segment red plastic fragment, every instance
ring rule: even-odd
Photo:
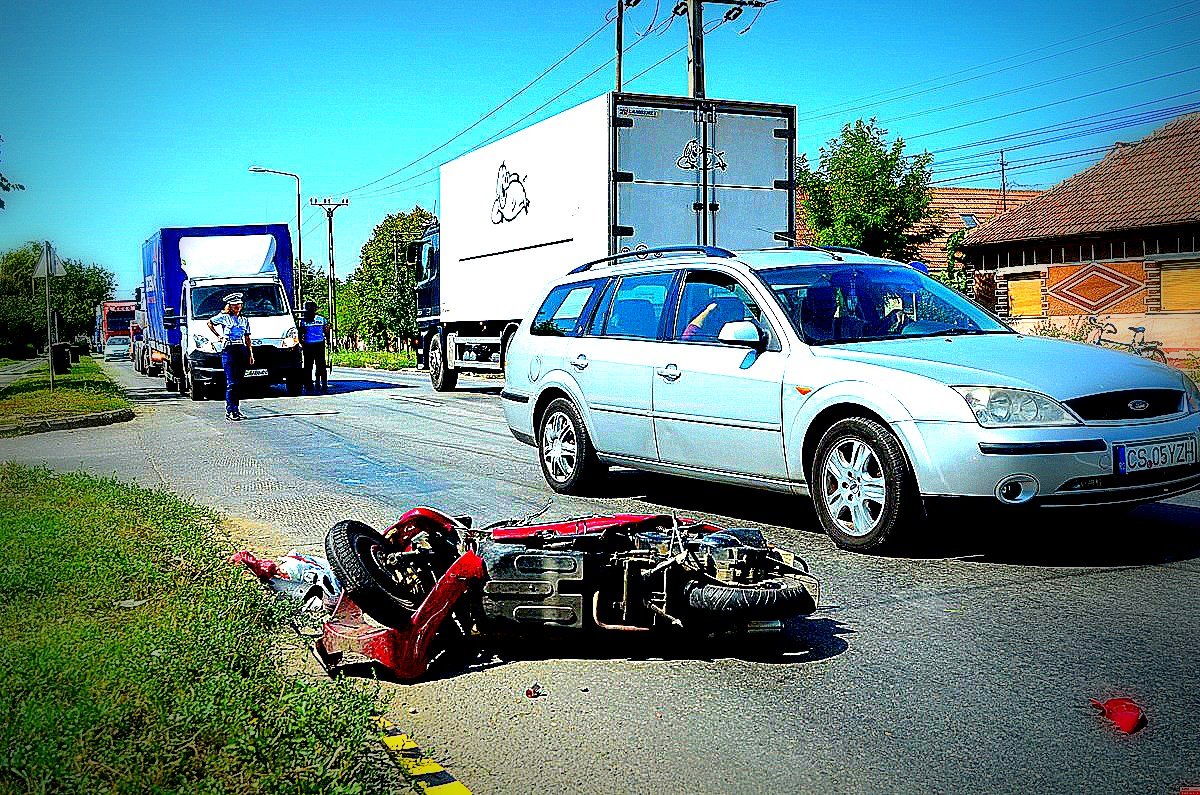
[[[277,564],[273,561],[258,558],[248,550],[241,550],[233,555],[228,562],[232,564],[243,564],[248,568],[258,577],[262,579],[281,578],[287,579],[287,575],[280,571]]]
[[[1113,722],[1120,731],[1127,734],[1131,734],[1144,726],[1146,721],[1142,708],[1129,698],[1111,698],[1102,703],[1094,699],[1090,699],[1092,705],[1101,710],[1106,718]]]

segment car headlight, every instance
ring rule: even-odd
[[[1078,420],[1056,401],[1042,394],[1024,390],[993,387],[966,386],[953,388],[964,398],[980,425],[987,428],[1034,426],[1062,426],[1078,424]]]
[[[1187,409],[1189,413],[1195,413],[1200,412],[1200,386],[1188,376],[1184,374],[1183,379],[1187,405]]]
[[[280,347],[285,349],[292,348],[298,345],[299,341],[297,331],[295,327],[291,327],[281,338],[280,343]]]
[[[198,334],[194,334],[193,339],[196,349],[202,352],[212,353],[216,353],[215,341],[209,337]]]

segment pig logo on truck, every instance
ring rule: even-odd
[[[727,169],[727,164],[724,158],[725,152],[717,152],[711,147],[701,147],[699,140],[694,138],[686,143],[682,153],[676,162],[677,167],[684,170],[696,170],[703,168],[710,171],[716,169],[723,171]]]
[[[508,170],[503,161],[498,168],[496,187],[496,196],[492,206],[491,219],[493,225],[515,220],[522,212],[528,214],[530,204],[523,181],[522,177],[515,173]]]

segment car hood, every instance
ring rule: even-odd
[[[1060,400],[1111,391],[1141,388],[1182,388],[1178,371],[1149,360],[1090,344],[1015,334],[990,335],[912,338],[823,346],[812,349],[817,355],[874,365],[930,378],[948,385],[999,386],[1034,390]]]

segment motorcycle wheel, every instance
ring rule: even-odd
[[[740,587],[711,584],[697,584],[687,592],[688,605],[694,610],[742,620],[762,620],[779,619],[811,614],[816,607],[812,597],[804,587]]]
[[[407,625],[423,597],[396,580],[383,564],[383,556],[396,550],[383,536],[366,524],[351,520],[336,523],[328,532],[325,541],[325,553],[345,594],[365,613],[386,626],[402,627]]]
[[[1165,354],[1160,348],[1150,348],[1142,351],[1140,355],[1151,360],[1164,364],[1169,363]]]

